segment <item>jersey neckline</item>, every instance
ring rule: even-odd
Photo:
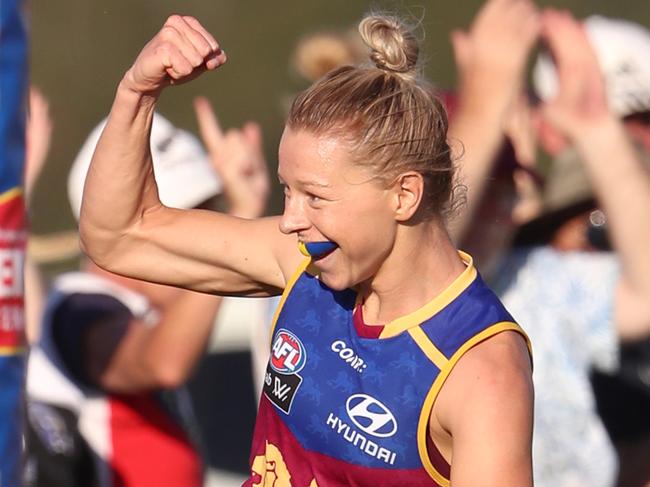
[[[429,319],[443,309],[453,301],[466,289],[473,283],[478,274],[473,262],[473,258],[468,254],[462,251],[458,250],[459,255],[466,267],[464,271],[444,290],[430,301],[420,308],[410,313],[395,319],[385,324],[379,338],[382,339],[394,337],[411,328],[420,324]],[[355,302],[355,307],[359,304],[360,300],[358,293]]]

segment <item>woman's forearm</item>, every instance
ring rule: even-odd
[[[153,96],[140,94],[129,86],[128,73],[118,87],[114,103],[93,157],[86,181],[80,219],[80,235],[83,250],[94,260],[102,262],[118,244],[127,237],[129,228],[137,224],[142,215],[150,209],[160,205],[152,169],[149,138],[156,100]]]

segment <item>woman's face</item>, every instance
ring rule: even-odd
[[[296,233],[298,240],[306,243],[324,241],[334,242],[337,246],[335,250],[325,256],[313,259],[313,264],[320,272],[320,279],[332,289],[342,290],[374,277],[391,254],[395,239],[397,224],[394,216],[396,197],[393,189],[384,185],[373,177],[372,169],[352,164],[349,151],[344,141],[328,135],[317,136],[307,131],[296,131],[286,128],[280,142],[278,175],[285,191],[285,206],[279,229],[285,234]]]

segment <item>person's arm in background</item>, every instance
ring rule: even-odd
[[[450,231],[455,241],[459,242],[470,225],[489,179],[493,164],[505,138],[505,125],[509,110],[522,91],[524,70],[528,56],[538,36],[540,28],[539,13],[531,0],[488,0],[478,13],[467,33],[459,30],[453,32],[451,37],[458,71],[458,108],[450,123],[449,136],[456,158],[461,157],[459,166],[461,181],[467,188],[467,205],[450,224]]]
[[[223,182],[228,208],[228,213],[234,216],[252,219],[262,217],[265,213],[270,193],[270,183],[267,163],[263,152],[261,128],[256,122],[248,122],[241,128],[232,128],[224,133],[206,97],[198,97],[193,101],[202,139],[215,169]]]
[[[169,299],[169,304],[161,309],[160,319],[155,326],[133,319],[120,326],[110,317],[99,318],[82,332],[86,360],[84,364],[86,375],[92,383],[107,391],[129,393],[161,388],[174,388],[186,381],[205,349],[222,297],[178,289]]]
[[[566,11],[547,10],[543,17],[543,36],[554,58],[559,81],[558,96],[543,107],[543,115],[568,138],[580,153],[600,204],[607,217],[611,240],[621,262],[622,272],[615,303],[615,321],[621,338],[633,338],[650,333],[650,255],[648,244],[650,237],[650,175],[639,159],[620,119],[608,109],[604,81],[595,55],[582,25]]]
[[[243,218],[257,218],[262,216],[266,210],[270,191],[270,183],[268,165],[263,150],[261,128],[257,123],[248,122],[241,128],[232,128],[224,132],[207,99],[203,97],[198,97],[193,101],[202,138],[215,168],[224,184],[224,191],[228,200],[233,202],[229,209],[230,214]],[[269,333],[270,313],[257,311],[249,315],[253,321],[250,337],[250,347],[254,382],[257,391],[255,396],[258,400],[261,392],[264,371],[268,360],[269,342]],[[252,309],[270,309],[273,302],[270,297],[259,302],[247,304]],[[239,185],[230,182],[239,180]],[[241,161],[236,164],[231,161]]]
[[[505,126],[505,134],[512,147],[518,167],[514,168],[512,176],[516,197],[511,213],[512,223],[516,226],[523,225],[539,215],[543,209],[542,194],[542,182],[537,169],[537,153],[538,137],[535,129],[533,111],[529,98],[526,94],[521,93],[508,113]]]
[[[160,322],[154,328],[141,323],[130,323],[126,332],[121,334],[117,328],[107,323],[102,334],[96,326],[92,333],[90,346],[101,350],[111,338],[119,344],[108,361],[98,356],[89,367],[93,370],[92,379],[108,390],[120,392],[131,392],[148,388],[175,387],[185,382],[207,345],[220,304],[223,298],[179,289],[176,295],[162,311]],[[194,103],[202,137],[216,171],[223,183],[223,189],[229,214],[245,218],[255,218],[261,216],[265,210],[270,188],[267,166],[262,152],[260,131],[256,124],[247,124],[241,129],[231,129],[224,134],[208,101],[204,98],[200,98]]]
[[[26,149],[24,182],[26,207],[30,209],[34,186],[43,168],[48,156],[53,127],[49,112],[49,105],[47,100],[39,90],[33,87],[29,91],[29,110],[26,127]],[[24,279],[25,291],[25,327],[28,343],[33,343],[37,340],[39,333],[39,322],[41,317],[45,292],[40,272],[30,253],[30,237],[25,258]]]

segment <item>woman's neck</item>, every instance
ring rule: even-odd
[[[401,227],[392,252],[372,279],[360,284],[357,289],[362,300],[364,321],[369,324],[385,324],[420,308],[444,291],[465,269],[464,265],[445,228],[438,222],[428,222],[417,225]]]

